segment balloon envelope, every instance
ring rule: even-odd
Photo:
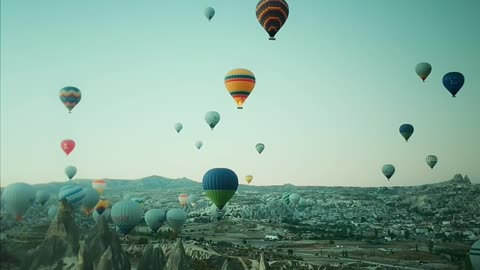
[[[165,210],[157,209],[150,209],[145,213],[145,217],[144,218],[146,223],[153,232],[157,232],[161,226],[165,223],[166,219],[166,212]]]
[[[85,196],[82,202],[82,208],[85,213],[88,214],[92,211],[99,201],[100,197],[100,195],[95,189],[91,188],[86,188],[84,189],[85,193]]]
[[[238,187],[238,178],[236,174],[231,170],[227,168],[215,168],[206,172],[204,176],[202,181],[203,189],[206,193],[207,197],[209,197],[219,210],[222,210],[226,203],[232,198],[236,191]]]
[[[122,234],[126,235],[133,230],[135,226],[139,224],[141,220],[143,215],[143,211],[138,203],[134,201],[130,200],[122,200],[113,205],[111,212],[111,216],[112,220]]]
[[[63,187],[62,187],[59,192],[58,197],[59,200],[65,200],[73,207],[79,206],[82,202],[86,195],[85,191],[81,186],[77,185],[68,185]]]
[[[383,166],[382,169],[383,174],[387,177],[388,180],[392,177],[395,172],[395,168],[394,166],[390,164],[387,164]]]
[[[75,147],[75,143],[74,141],[70,139],[66,139],[61,142],[61,146],[62,150],[66,153],[67,156],[73,151]]]
[[[404,124],[400,126],[399,131],[406,141],[407,143],[409,138],[410,138],[414,131],[414,127],[412,125],[408,124]]]
[[[245,179],[248,184],[251,183],[252,179],[253,181],[253,176],[251,175],[247,175],[246,174]]]
[[[464,83],[465,79],[462,73],[458,72],[450,72],[446,74],[445,74],[443,78],[443,84],[448,91],[452,94],[452,97],[456,97],[456,95],[462,87]]]
[[[110,222],[111,220],[111,209],[109,208],[105,209],[102,213],[95,211],[92,212],[92,216],[95,222],[98,223],[100,216],[103,216],[105,219],[105,221]]]
[[[472,265],[474,270],[480,270],[480,240],[477,240],[472,246],[469,253],[470,259]]]
[[[195,144],[196,148],[199,149],[203,146],[203,142],[201,141],[197,141]]]
[[[196,207],[195,206],[198,200],[198,197],[195,195],[190,195],[188,198],[188,202],[192,207]]]
[[[204,11],[204,14],[206,18],[210,21],[213,17],[215,14],[215,9],[211,7],[207,7]]]
[[[262,143],[257,143],[255,147],[258,153],[261,154],[265,148],[265,145]]]
[[[438,158],[434,155],[428,155],[426,158],[426,162],[431,169],[433,169],[433,168],[436,164],[438,162]]]
[[[205,120],[206,122],[212,130],[213,130],[216,125],[217,125],[220,120],[220,115],[218,112],[214,111],[210,111],[205,114]]]
[[[65,173],[69,180],[70,180],[75,176],[77,172],[77,168],[74,166],[67,166],[65,169]]]
[[[166,219],[167,223],[172,229],[172,230],[177,232],[181,230],[182,227],[185,223],[187,219],[187,214],[184,210],[180,209],[172,209],[167,211],[166,215]]]
[[[43,206],[49,199],[50,198],[50,194],[46,191],[44,190],[40,190],[36,192],[36,197],[35,202],[36,202]]]
[[[10,213],[14,215],[18,221],[22,219],[24,214],[30,207],[34,202],[36,198],[36,193],[32,186],[28,184],[24,183],[13,183],[6,187],[2,194],[2,199],[5,204],[5,209]]]
[[[428,77],[432,70],[432,68],[430,64],[425,62],[423,62],[416,65],[415,70],[418,76],[424,81]]]
[[[189,196],[185,194],[180,194],[178,197],[178,199],[180,203],[182,206],[186,206],[188,203],[188,198]]]
[[[105,180],[99,179],[100,180],[96,180],[92,181],[92,188],[93,188],[101,195],[103,194],[107,184]]]
[[[285,23],[289,15],[289,6],[285,0],[260,0],[256,7],[256,15],[257,19],[264,29],[269,35],[271,40],[275,40],[275,35],[282,27]]]
[[[70,86],[68,86],[61,89],[59,95],[61,101],[68,110],[70,113],[74,107],[80,102],[81,98],[81,92],[78,88]]]
[[[237,105],[237,109],[242,109],[244,104],[246,100],[253,90],[255,85],[256,80],[254,75],[251,71],[246,69],[238,68],[239,69],[234,69],[228,72],[224,78],[224,82],[227,90],[230,94],[234,100]]]
[[[178,134],[183,128],[183,124],[179,123],[175,123],[174,126],[174,128],[177,132]]]
[[[49,209],[47,214],[48,214],[49,219],[52,220],[54,219],[56,215],[58,210],[58,206],[56,205],[52,205]]]

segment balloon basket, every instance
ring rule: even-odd
[[[269,40],[277,40],[273,37],[270,37]]]
[[[237,107],[237,109],[243,109],[243,107]]]

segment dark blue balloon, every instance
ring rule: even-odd
[[[446,74],[445,74],[443,78],[443,84],[447,90],[451,93],[454,98],[458,92],[462,87],[464,83],[465,80],[463,74],[459,72],[450,72]]]
[[[409,138],[410,138],[414,131],[414,127],[412,125],[408,124],[404,124],[400,126],[399,130],[401,134],[405,139],[407,142]]]
[[[236,191],[238,187],[238,178],[236,174],[231,170],[227,168],[215,168],[206,172],[203,178],[203,188],[205,191],[210,190],[221,190]]]

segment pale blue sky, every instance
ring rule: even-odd
[[[207,170],[213,167],[233,168],[243,182],[246,174],[254,175],[253,185],[292,183],[296,185],[344,185],[353,186],[414,185],[450,179],[455,173],[468,174],[472,180],[480,179],[480,105],[480,16],[480,1],[422,0],[390,1],[290,0],[290,17],[272,42],[255,17],[256,0],[110,1],[45,1],[1,0],[1,186],[17,181],[36,183],[65,180],[64,167],[71,164],[78,168],[77,178],[139,178],[155,174],[173,178],[186,177],[199,181]],[[224,75],[232,68],[248,68],[256,75],[257,83],[243,110],[237,110],[223,83]],[[58,97],[59,89],[69,85],[78,87],[82,92],[81,103],[69,115]],[[449,71],[462,71],[467,81],[454,100],[443,86],[440,79]],[[424,84],[414,72],[415,65],[423,60],[431,63],[434,69]],[[213,133],[204,121],[204,113],[210,110],[217,110],[223,117]],[[404,123],[413,123],[416,132],[406,144],[397,129]],[[67,159],[60,147],[60,141],[66,138],[74,139],[78,146]],[[398,170],[389,183],[380,171],[384,163],[393,163]],[[440,161],[432,172],[424,162],[427,154],[436,154]],[[216,8],[216,15],[209,24],[202,12],[207,5]],[[256,142],[263,142],[267,147],[260,156],[255,150]],[[174,122],[182,122],[185,128],[178,135],[173,128]],[[200,139],[205,143],[201,150],[195,149],[194,142]]]

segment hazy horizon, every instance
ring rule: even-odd
[[[377,0],[368,2],[340,1],[289,1],[290,15],[274,41],[269,41],[268,36],[255,17],[256,0],[234,1],[195,1],[187,5],[174,1],[132,3],[113,1],[96,2],[92,0],[76,2],[1,1],[0,113],[0,178],[2,187],[17,181],[34,184],[46,181],[67,181],[64,171],[65,166],[72,165],[79,169],[74,179],[137,179],[152,175],[201,181],[204,173],[215,166],[233,169],[243,185],[246,173],[255,176],[251,185],[279,185],[290,183],[299,186],[406,186],[426,184],[449,180],[457,173],[466,174],[475,184],[480,178],[480,122],[479,31],[473,25],[480,25],[480,2],[475,0],[457,2],[441,0],[389,2]],[[256,87],[240,111],[224,87],[224,75],[233,68],[247,68],[256,75]],[[70,115],[57,95],[64,86],[76,86],[82,91],[82,100]],[[463,72],[466,82],[455,99],[442,86],[442,76],[449,71]],[[415,64],[428,61],[434,68],[424,84],[415,73]],[[204,113],[217,110],[222,119],[212,132],[205,122]],[[407,144],[397,129],[405,122],[414,125],[415,131]],[[77,148],[67,157],[60,147],[60,141],[68,138],[75,140]],[[387,182],[380,168],[388,163],[396,165],[395,175]],[[428,154],[438,155],[438,163],[432,171],[424,161]],[[204,17],[203,11],[209,5],[217,11],[211,22]],[[184,129],[178,135],[173,128],[175,122],[183,122]],[[266,146],[261,156],[255,151],[255,144],[261,142]],[[203,140],[204,146],[198,151],[194,146],[195,140]]]

